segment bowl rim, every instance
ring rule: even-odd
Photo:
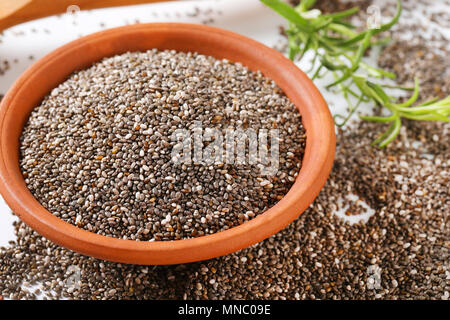
[[[259,242],[280,231],[300,215],[313,201],[327,180],[333,164],[336,144],[334,124],[326,102],[311,80],[292,62],[278,52],[254,40],[233,32],[210,26],[180,23],[152,23],[127,26],[110,29],[79,38],[51,52],[33,64],[18,78],[4,97],[0,105],[0,192],[11,209],[20,219],[43,236],[56,243],[71,250],[93,257],[122,263],[153,265],[185,263],[209,259],[231,253]],[[11,126],[20,126],[20,134],[24,124],[14,124],[16,108],[21,103],[31,103],[23,99],[27,91],[39,85],[49,67],[53,67],[59,61],[84,50],[89,53],[89,49],[100,44],[106,46],[120,46],[117,42],[124,37],[139,37],[158,34],[164,44],[158,49],[164,49],[163,45],[178,46],[175,42],[169,45],[165,42],[164,37],[185,37],[195,45],[203,46],[199,53],[210,50],[212,45],[229,47],[233,54],[248,54],[248,63],[242,63],[252,69],[260,68],[263,74],[272,72],[270,76],[299,109],[307,134],[306,147],[302,166],[296,180],[288,192],[279,202],[253,219],[235,227],[213,234],[190,239],[167,241],[145,241],[125,240],[101,235],[84,230],[60,219],[42,207],[26,187],[17,159],[19,155],[17,134],[12,133]],[[72,69],[68,74],[83,67]],[[227,48],[221,47],[225,55]],[[97,60],[90,60],[91,65]],[[118,50],[109,48],[104,50]],[[42,98],[50,91],[46,91]]]

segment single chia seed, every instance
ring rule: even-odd
[[[193,53],[151,50],[143,53],[129,53],[105,59],[89,68],[75,73],[55,89],[32,112],[21,138],[21,157],[20,164],[27,186],[38,201],[54,215],[85,230],[112,237],[144,241],[184,239],[215,233],[246,222],[274,205],[288,192],[300,169],[306,138],[300,115],[295,107],[275,84],[258,72],[252,72],[240,64]],[[197,120],[205,128],[215,128],[221,131],[231,128],[279,130],[279,168],[275,175],[269,177],[263,176],[257,164],[222,163],[207,165],[203,163],[173,163],[171,152],[177,142],[170,139],[177,129],[192,129]]]

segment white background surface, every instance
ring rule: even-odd
[[[11,61],[11,69],[4,75],[0,77],[0,93],[5,93],[19,75],[36,60],[58,47],[81,36],[108,28],[135,23],[137,18],[141,23],[152,22],[180,22],[203,23],[211,18],[215,21],[208,24],[231,30],[253,38],[264,43],[269,46],[273,46],[284,39],[279,32],[279,26],[285,25],[284,20],[256,0],[223,0],[221,1],[190,1],[163,3],[88,11],[37,20],[8,29],[1,38],[0,49],[0,62],[5,59]],[[12,223],[13,218],[8,207],[0,196],[0,246],[6,245],[8,241],[14,239]],[[342,98],[324,90],[322,84],[328,83],[329,78],[316,83],[328,102],[332,113],[344,113],[347,104]],[[435,11],[450,10],[449,6],[442,5],[441,1],[433,1],[429,8]],[[365,216],[357,217],[351,217],[350,223],[356,222],[356,219],[366,220],[374,211],[370,210]],[[196,7],[201,10],[196,17],[192,17]],[[307,62],[299,66],[304,69],[309,67]],[[362,111],[369,109],[371,105],[360,107]],[[372,64],[376,61],[376,56],[371,56]],[[358,200],[356,196],[348,195],[353,200]],[[336,212],[340,216],[347,219],[341,212]],[[394,0],[379,0],[380,3]],[[447,29],[447,35],[450,39],[450,33]],[[18,63],[13,63],[14,59],[18,59]]]

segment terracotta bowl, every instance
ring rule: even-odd
[[[331,170],[335,151],[335,134],[333,121],[325,101],[310,79],[289,60],[276,51],[260,43],[240,35],[213,27],[186,24],[158,23],[122,27],[101,32],[78,39],[52,52],[32,65],[14,84],[2,101],[0,108],[0,192],[12,210],[27,224],[45,237],[62,246],[93,257],[124,263],[143,264],[171,264],[192,262],[220,256],[245,248],[278,232],[300,215],[312,202],[323,186]],[[195,51],[199,53],[242,63],[252,70],[259,70],[266,76],[274,80],[296,106],[302,115],[307,134],[306,149],[302,168],[294,184],[286,196],[270,209],[244,224],[219,233],[185,240],[151,242],[124,240],[95,234],[76,227],[56,217],[39,204],[27,188],[19,167],[19,137],[30,113],[52,89],[61,83],[74,71],[88,67],[102,58],[131,51],[144,51],[151,48],[174,49],[180,51]]]

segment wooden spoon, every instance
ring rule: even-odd
[[[157,2],[160,2],[164,0],[0,0],[0,33],[5,29],[24,22],[44,17],[67,12],[68,8],[74,5],[78,6],[82,10],[119,6]]]

